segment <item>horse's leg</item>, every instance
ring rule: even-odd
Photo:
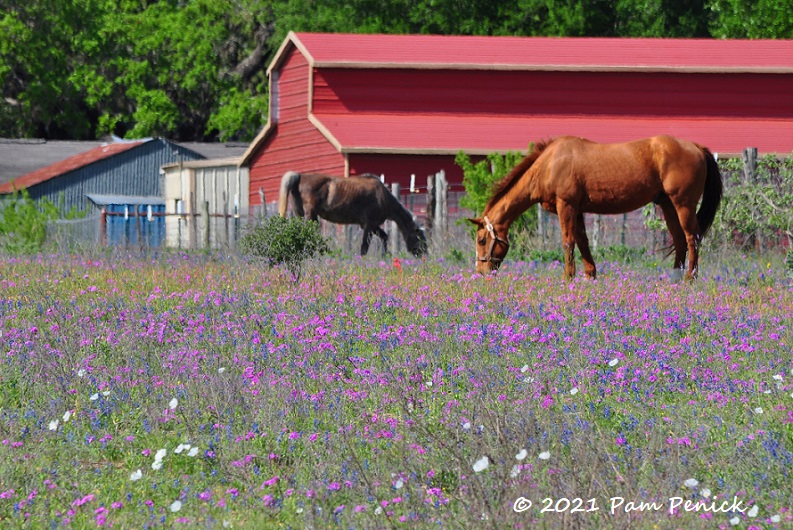
[[[584,271],[587,276],[593,279],[596,277],[596,267],[590,250],[588,238],[586,232],[583,213],[578,213],[576,221],[576,243],[581,253],[582,259],[584,266]]]
[[[665,199],[659,204],[662,209],[666,224],[672,238],[675,256],[674,261],[674,271],[682,271],[685,262],[687,247],[685,234],[682,228],[675,208],[669,199]]]
[[[361,256],[365,256],[368,252],[372,236],[372,231],[368,228],[364,228],[363,238],[360,251]]]
[[[698,272],[698,248],[700,237],[700,232],[698,223],[695,212],[696,204],[692,206],[685,204],[683,205],[675,204],[675,208],[677,212],[678,218],[686,239],[688,254],[688,266],[685,276],[686,280],[690,280],[696,277]]]
[[[575,270],[574,251],[577,231],[576,226],[577,213],[571,205],[562,200],[557,200],[556,208],[560,224],[565,264],[564,267],[564,276],[569,279],[575,277]]]
[[[375,234],[381,239],[383,248],[383,256],[385,257],[388,253],[388,235],[382,228],[378,226],[373,229]]]

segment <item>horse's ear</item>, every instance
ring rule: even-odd
[[[484,225],[484,224],[481,218],[467,218],[468,221],[475,225],[480,227]]]

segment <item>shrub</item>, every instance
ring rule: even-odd
[[[36,202],[30,198],[28,191],[23,189],[15,192],[0,201],[0,250],[10,254],[30,254],[38,252],[43,248],[46,239],[47,225],[49,221],[62,217],[57,206],[52,201],[45,199]]]
[[[270,267],[283,264],[291,274],[295,282],[299,279],[304,261],[328,253],[330,249],[326,238],[321,235],[319,223],[298,217],[286,218],[277,216],[265,219],[259,222],[248,231],[240,240],[240,246],[243,252],[265,259]]]

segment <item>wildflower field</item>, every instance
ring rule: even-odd
[[[793,506],[793,285],[781,268],[748,258],[706,263],[696,283],[673,283],[659,266],[599,263],[599,280],[564,282],[559,264],[510,263],[495,277],[474,276],[468,263],[328,259],[308,267],[296,284],[283,271],[236,259],[189,255],[77,257],[57,255],[0,261],[0,528],[647,528],[792,528]]]

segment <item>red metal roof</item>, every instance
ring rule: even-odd
[[[11,193],[15,190],[21,190],[46,181],[72,171],[131,149],[146,142],[144,141],[137,141],[133,142],[122,142],[109,144],[97,147],[21,176],[12,181],[0,185],[0,194]]]
[[[333,66],[386,68],[391,67],[490,69],[520,69],[543,70],[572,69],[598,71],[631,70],[668,71],[793,73],[793,40],[737,40],[691,39],[526,37],[412,35],[290,33],[269,69],[277,67],[279,57],[290,42],[300,50],[314,67]]]
[[[767,119],[711,119],[663,117],[655,116],[649,118],[604,116],[532,116],[528,117],[392,114],[353,114],[314,115],[313,119],[331,142],[346,153],[367,152],[418,154],[456,154],[460,149],[469,154],[487,154],[492,152],[525,151],[530,143],[563,135],[579,136],[603,143],[626,141],[663,134],[670,134],[705,145],[715,152],[732,155],[738,154],[746,147],[763,145],[763,152],[789,153],[793,151],[793,120],[776,121],[771,129]]]

